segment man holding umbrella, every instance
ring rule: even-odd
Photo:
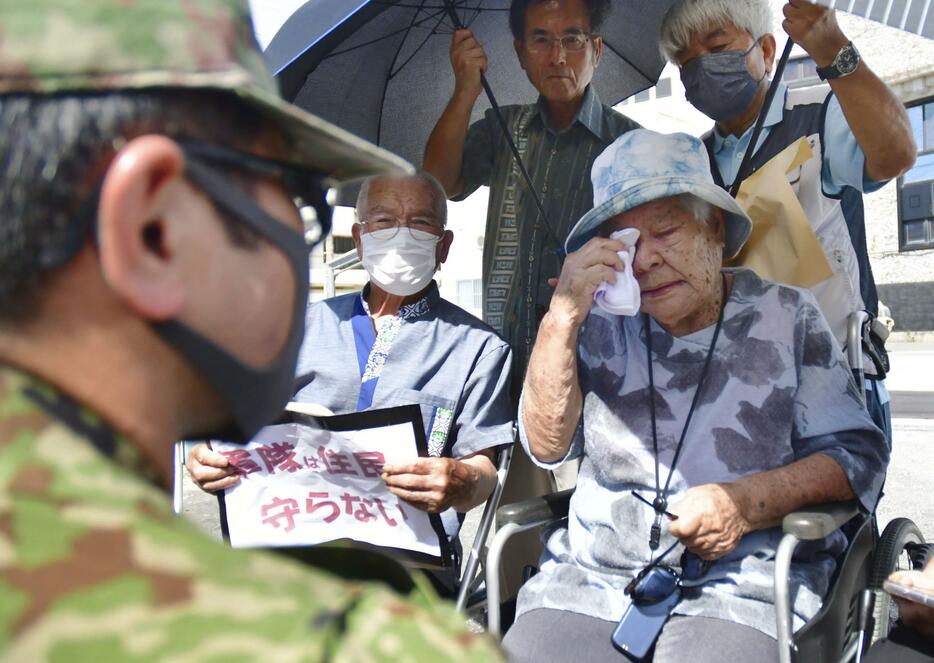
[[[504,116],[543,203],[548,218],[542,218],[519,174],[503,133],[491,113],[468,128],[471,111],[482,90],[480,75],[488,67],[485,52],[469,30],[458,30],[452,38],[451,60],[455,75],[455,90],[426,145],[423,167],[437,177],[453,200],[463,199],[483,184],[491,187],[483,256],[484,320],[505,336],[515,350],[514,390],[518,392],[539,321],[548,307],[552,289],[546,281],[558,275],[561,263],[560,248],[572,224],[593,205],[589,169],[596,156],[619,135],[639,125],[602,103],[590,83],[602,57],[603,42],[598,32],[610,8],[609,0],[512,0],[510,11],[510,26],[519,63],[540,96],[537,103],[502,108]]]
[[[874,191],[912,166],[916,153],[911,127],[903,105],[861,58],[857,50],[839,28],[833,10],[803,0],[790,0],[784,7],[783,29],[816,63],[818,76],[830,85],[790,90],[781,82],[769,108],[750,163],[753,172],[803,136],[810,143],[813,156],[800,169],[800,178],[791,184],[834,274],[811,288],[839,343],[845,343],[847,315],[862,308],[875,316],[878,301],[867,250],[861,193]],[[680,68],[688,100],[717,124],[705,137],[715,178],[724,188],[732,185],[750,142],[754,123],[764,108],[776,48],[768,0],[680,0],[671,7],[662,24],[660,41],[663,54]],[[867,406],[876,424],[883,429],[891,445],[890,417],[883,380],[884,365],[869,362],[866,385]],[[868,355],[880,357],[885,353],[880,340]]]
[[[441,182],[450,198],[461,201],[483,184],[490,187],[483,257],[483,320],[503,335],[514,350],[512,390],[516,402],[540,320],[548,308],[553,288],[547,282],[560,273],[563,241],[572,225],[592,206],[590,167],[596,157],[617,137],[639,125],[601,102],[591,83],[604,47],[598,31],[610,9],[610,0],[512,0],[509,19],[518,61],[540,96],[535,104],[508,106],[501,109],[522,160],[527,166],[548,218],[542,219],[492,111],[468,128],[473,107],[482,90],[480,77],[489,65],[483,48],[468,29],[454,32],[451,45],[451,61],[455,76],[455,90],[426,144],[423,167]],[[553,491],[551,476],[531,465],[522,453],[515,455],[503,498],[505,503]],[[537,538],[529,533],[509,547],[528,549],[522,561],[505,565],[510,569],[537,562]]]

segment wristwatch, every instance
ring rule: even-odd
[[[837,54],[834,60],[829,66],[822,68],[818,67],[816,71],[821,80],[826,80],[844,77],[853,73],[856,69],[861,59],[860,55],[852,42],[848,42]]]

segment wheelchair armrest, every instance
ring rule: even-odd
[[[787,514],[783,520],[783,533],[793,535],[800,540],[819,540],[836,531],[859,513],[859,506],[856,500],[844,502],[827,503],[808,507],[804,510]]]
[[[774,589],[778,650],[780,663],[790,663],[794,659],[793,624],[790,579],[790,569],[793,555],[799,541],[821,539],[836,531],[860,513],[858,502],[854,501],[827,503],[808,507],[804,510],[787,514],[783,520],[783,536],[776,552],[774,572]]]
[[[569,509],[569,500],[575,489],[570,489],[509,504],[499,507],[497,513],[497,522],[500,527],[506,524],[512,524],[520,526],[531,526],[545,523],[562,518],[567,517]]]

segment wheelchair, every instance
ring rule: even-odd
[[[897,608],[889,595],[882,590],[882,582],[894,571],[921,569],[934,554],[934,544],[927,544],[917,526],[908,518],[895,518],[879,536],[874,515],[866,513],[854,501],[813,506],[787,515],[782,522],[783,537],[777,550],[774,570],[777,640],[780,662],[822,663],[858,661],[873,643],[886,637],[897,619]],[[486,560],[487,631],[498,638],[502,634],[500,568],[504,545],[513,535],[535,528],[557,524],[568,517],[570,497],[575,492],[571,489],[502,506],[497,513],[497,530],[490,544]],[[847,535],[849,546],[840,559],[821,609],[798,632],[793,632],[789,576],[793,554],[799,543],[825,538],[840,529]],[[861,340],[867,314],[857,311],[849,320],[847,357],[865,402]]]
[[[784,536],[777,551],[775,574],[775,602],[780,660],[784,663],[795,661],[819,663],[856,660],[873,643],[885,637],[898,617],[893,604],[882,588],[882,582],[895,570],[921,569],[934,552],[934,546],[925,543],[923,535],[912,521],[903,517],[892,520],[876,543],[872,516],[861,511],[855,501],[816,506],[786,515],[782,524]],[[848,534],[851,543],[838,565],[822,607],[797,633],[793,633],[789,580],[790,561],[799,542],[822,539],[841,528]],[[503,506],[497,513],[498,529],[490,545],[486,563],[487,607],[487,629],[497,637],[501,634],[500,588],[498,571],[504,544],[516,533],[556,523],[567,518],[572,489],[549,495]]]

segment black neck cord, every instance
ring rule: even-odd
[[[697,386],[674,456],[663,490],[660,485],[660,469],[657,434],[653,364],[653,357],[650,322],[647,315],[643,314],[648,360],[649,394],[649,405],[651,420],[655,469],[655,498],[652,505],[656,513],[655,521],[651,529],[649,543],[650,549],[654,551],[658,548],[661,534],[661,519],[667,508],[667,499],[672,478],[683,447],[687,431],[698,402],[712,359],[722,325],[727,296],[727,287],[726,276],[721,272],[722,293],[718,319],[714,333]]]

